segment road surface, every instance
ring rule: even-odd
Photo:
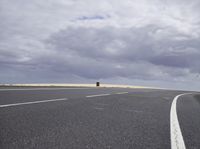
[[[5,88],[0,88],[0,148],[3,149],[148,149],[173,149],[182,148],[181,145],[188,149],[200,149],[200,95],[196,92],[174,91],[167,90],[145,89],[113,88],[39,88],[15,88],[11,89]],[[175,97],[177,97],[177,101],[175,103]]]

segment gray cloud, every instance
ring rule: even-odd
[[[194,40],[189,39],[185,40],[173,40],[177,37],[182,37],[177,32],[174,36],[169,36],[159,40],[156,39],[154,34],[159,30],[159,27],[153,26],[146,26],[148,27],[136,28],[125,28],[127,29],[110,28],[110,27],[98,29],[94,28],[70,28],[61,31],[51,36],[52,37],[46,41],[50,44],[56,49],[62,52],[66,53],[66,55],[71,54],[75,55],[79,55],[83,57],[87,57],[92,59],[96,59],[114,62],[124,62],[128,63],[140,61],[148,62],[152,63],[156,65],[162,65],[170,67],[175,67],[186,68],[190,69],[194,64],[198,63],[198,60],[200,52],[198,49],[199,45],[198,39]]]
[[[156,0],[151,1],[143,0],[127,0],[123,1],[108,0],[96,1],[86,0],[85,2],[81,1],[60,0],[56,1],[51,0],[47,2],[37,0],[30,2],[23,0],[11,1],[13,0],[2,0],[0,3],[0,17],[1,21],[0,26],[0,82],[20,82],[24,83],[28,82],[40,82],[44,83],[53,82],[68,82],[72,83],[102,81],[109,83],[131,84],[169,87],[173,86],[187,88],[188,83],[194,84],[193,90],[198,87],[197,82],[200,71],[199,65],[200,51],[200,22],[199,1],[194,0],[189,2],[185,0],[168,1]],[[90,3],[90,8],[87,4]]]

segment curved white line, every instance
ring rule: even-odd
[[[191,93],[185,93],[183,94],[177,95],[174,99],[171,106],[170,117],[170,125],[171,141],[171,149],[186,149],[184,141],[180,127],[179,120],[178,122],[177,109],[176,104],[179,97],[189,94],[193,94]]]

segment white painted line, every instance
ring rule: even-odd
[[[111,94],[101,94],[97,95],[91,95],[85,96],[88,98],[96,97],[103,96],[109,96]]]
[[[186,149],[184,141],[180,127],[179,120],[178,122],[177,110],[177,106],[176,106],[178,98],[185,95],[190,94],[192,93],[185,93],[183,94],[177,95],[174,99],[171,106],[170,117],[170,125],[171,141],[171,149]]]
[[[11,89],[0,89],[0,91],[18,91],[23,90],[21,91],[28,90],[62,90],[71,89],[69,90],[75,89],[73,90],[78,89],[97,89],[95,88],[91,88],[93,87],[89,88],[19,88],[13,89],[15,88]]]
[[[63,98],[59,99],[53,99],[49,100],[35,101],[31,102],[17,103],[12,104],[0,105],[0,108],[9,107],[18,106],[23,105],[27,105],[41,103],[51,102],[60,101],[69,100],[66,98]]]
[[[115,93],[119,95],[122,94],[127,94],[129,92],[118,92],[120,93]]]

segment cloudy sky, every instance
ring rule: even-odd
[[[25,0],[0,0],[0,83],[92,83],[100,81],[104,83],[123,84],[152,86],[183,89],[190,89],[199,90],[200,84],[200,0],[194,0],[115,0],[33,0],[29,1]]]

